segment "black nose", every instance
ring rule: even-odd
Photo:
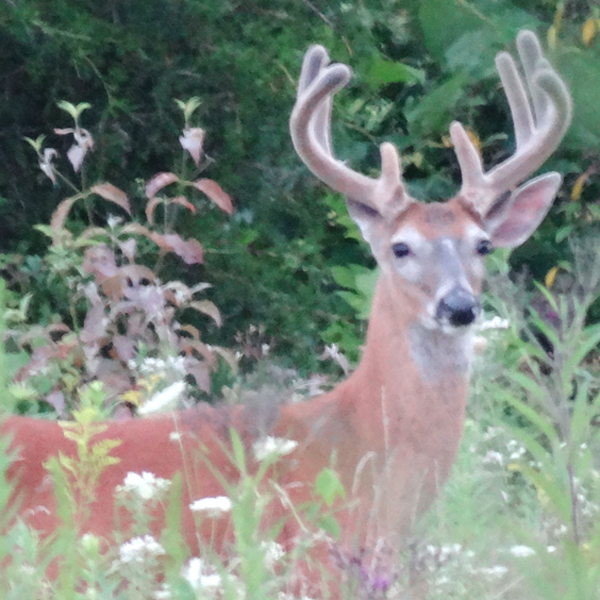
[[[455,327],[467,326],[475,320],[479,310],[479,303],[471,293],[461,288],[455,288],[446,295],[439,303],[437,309],[437,320],[444,321]]]

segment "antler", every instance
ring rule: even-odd
[[[544,57],[537,36],[531,31],[521,31],[517,37],[517,48],[524,71],[526,86],[521,76],[514,59],[506,52],[499,53],[496,58],[496,64],[507,98],[513,119],[516,142],[516,152],[509,158],[485,173],[478,151],[469,138],[461,123],[454,121],[449,129],[460,166],[463,181],[460,195],[483,215],[500,195],[512,189],[540,167],[558,146],[570,123],[572,110],[572,102],[566,86],[558,74]]]
[[[297,153],[310,170],[320,179],[334,189],[344,194],[350,199],[364,204],[377,211],[387,218],[392,218],[407,206],[412,200],[407,193],[401,178],[400,162],[397,150],[392,143],[383,143],[380,148],[382,168],[380,177],[376,179],[357,173],[335,158],[332,151],[330,129],[332,99],[334,94],[347,84],[351,77],[352,71],[347,65],[339,64],[330,65],[326,49],[321,46],[312,46],[305,55],[298,87],[297,99],[290,120],[290,128],[292,140]]]

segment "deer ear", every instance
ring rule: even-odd
[[[515,190],[510,196],[502,198],[492,205],[484,219],[493,244],[498,247],[514,248],[525,242],[539,226],[546,215],[556,195],[561,184],[562,178],[558,173],[552,172],[533,179]]]
[[[383,216],[375,209],[361,202],[347,198],[347,204],[348,212],[353,220],[358,226],[364,239],[371,245],[375,238],[381,226],[384,222]]]

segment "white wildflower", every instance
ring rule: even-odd
[[[218,517],[223,513],[231,511],[232,505],[231,500],[225,496],[219,496],[215,497],[207,497],[195,501],[189,505],[190,509],[194,512],[205,512],[210,517]]]
[[[481,463],[488,464],[497,464],[503,467],[504,461],[504,457],[500,452],[489,450],[483,458]]]
[[[498,316],[494,316],[492,319],[482,322],[479,327],[480,331],[489,330],[509,329],[511,323],[506,319],[504,319]]]
[[[547,552],[550,554],[555,553],[557,549],[556,546],[550,545],[548,546],[547,547]]]
[[[107,218],[107,223],[110,229],[113,229],[122,223],[123,219],[121,217],[110,214],[109,214]]]
[[[173,597],[172,596],[171,592],[167,585],[164,585],[161,589],[155,592],[154,596],[154,600],[169,600]]]
[[[128,472],[121,486],[117,486],[116,491],[120,493],[130,493],[137,496],[144,501],[150,500],[170,488],[171,482],[170,480],[158,477],[150,472],[145,471],[140,474],[133,472]]]
[[[477,570],[477,572],[489,578],[499,578],[505,575],[508,571],[507,567],[500,565],[496,565],[492,567],[484,567]]]
[[[120,546],[119,554],[121,564],[134,563],[144,563],[150,559],[165,555],[165,551],[161,544],[156,541],[154,537],[150,535],[133,538]]]
[[[55,171],[52,163],[58,154],[56,150],[52,148],[46,148],[43,153],[40,157],[39,162],[39,166],[45,175],[51,179],[53,183],[56,183]]]
[[[182,568],[182,576],[189,582],[193,589],[197,592],[200,590],[219,589],[222,585],[222,581],[221,576],[217,573],[206,572],[215,569],[209,569],[202,559],[194,557]]]
[[[178,138],[183,149],[188,151],[193,159],[196,166],[198,168],[203,152],[203,144],[205,136],[205,131],[197,127],[192,128],[185,128],[183,131],[183,135]]]
[[[511,547],[509,551],[513,556],[521,558],[531,556],[535,554],[535,550],[529,546],[521,545],[516,545]]]
[[[272,569],[276,563],[284,557],[285,553],[282,545],[274,541],[262,541],[261,546],[264,552],[264,561],[267,568]]]
[[[279,438],[268,436],[267,437],[256,441],[253,445],[253,450],[256,460],[261,461],[268,457],[275,456],[283,456],[292,452],[298,445],[298,441],[283,438]]]
[[[181,439],[181,435],[179,432],[175,431],[172,431],[169,436],[169,440],[172,442],[179,442]]]
[[[184,381],[179,381],[172,384],[160,392],[151,397],[146,403],[138,409],[138,414],[142,415],[146,415],[159,412],[163,412],[173,408],[185,390],[186,385]]]

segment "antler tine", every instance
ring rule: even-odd
[[[310,47],[305,56],[298,85],[298,97],[303,93],[317,77],[323,67],[328,65],[330,61],[327,50],[323,46],[315,45]],[[318,142],[327,154],[332,155],[332,151],[330,125],[332,106],[332,99],[329,95],[317,110],[313,118],[315,136]]]
[[[496,64],[507,98],[513,119],[516,142],[516,151],[511,157],[485,173],[478,153],[461,124],[455,121],[451,126],[450,131],[461,170],[463,181],[461,196],[473,205],[478,212],[484,214],[497,197],[516,186],[538,169],[555,150],[566,132],[570,123],[572,110],[571,98],[566,86],[558,74],[544,57],[537,37],[531,31],[521,31],[517,38],[517,46],[525,77],[526,85],[513,58],[506,52],[499,53],[496,58]]]
[[[335,158],[332,151],[330,131],[331,108],[333,95],[348,83],[352,74],[350,68],[342,64],[329,65],[327,51],[321,46],[313,46],[305,53],[298,89],[297,100],[291,115],[290,124],[291,137],[298,155],[314,174],[331,187],[352,199],[368,205],[389,217],[403,209],[410,200],[405,191],[401,178],[399,157],[396,149],[390,142],[381,145],[382,171],[380,177],[376,179],[357,173]]]

